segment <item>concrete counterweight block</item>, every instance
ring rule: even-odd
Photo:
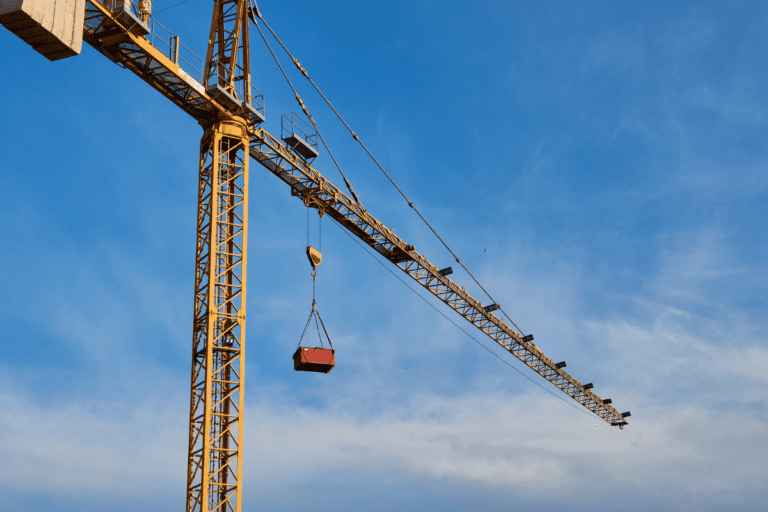
[[[19,37],[48,59],[53,61],[79,54],[82,48],[83,28],[85,9],[85,0],[0,0],[0,23]]]

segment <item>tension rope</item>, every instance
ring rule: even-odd
[[[528,376],[499,355],[467,331],[448,316],[398,275],[393,272],[390,266],[386,265],[372,252],[357,239],[353,236],[336,220],[332,219],[338,228],[386,270],[429,306],[442,316],[476,343],[506,365],[526,379],[546,392],[570,406],[590,416],[596,415],[595,414],[575,405]]]
[[[293,85],[276,56],[255,18],[257,17],[263,21],[266,26],[266,23],[261,16],[253,0],[248,1],[253,3],[249,11],[249,17],[254,23],[261,36],[291,89],[299,105],[312,124],[324,146],[341,175],[349,192],[360,207],[365,210],[356,192],[349,181],[332,153],[320,131],[316,122],[309,112],[301,97],[295,89]],[[268,30],[274,34],[271,29]]]
[[[323,322],[316,304],[316,269],[319,262],[315,262],[310,251],[310,209],[308,206],[307,211],[307,255],[312,266],[312,304],[310,314],[299,342],[299,347],[303,346],[303,342],[312,319],[314,318],[318,336],[320,342],[321,348],[324,348],[323,337],[320,332],[320,325],[332,350],[333,348],[332,343]],[[319,242],[318,246],[320,250],[322,246],[322,217],[318,216],[318,234]]]
[[[159,10],[155,11],[152,12],[151,15],[155,15],[159,13],[170,9],[175,7],[186,3],[191,0],[184,0],[182,1],[177,3]]]

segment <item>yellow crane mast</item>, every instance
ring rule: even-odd
[[[251,98],[248,20],[245,2],[238,0],[215,0],[203,77],[206,88],[227,110],[226,115],[217,109],[215,118],[198,119],[204,130],[200,148],[195,285],[187,486],[187,511],[218,510],[224,512],[241,510],[241,486],[243,425],[241,418],[244,400],[243,388],[245,340],[248,170],[249,133],[254,129],[249,107]]]
[[[85,0],[83,39],[110,60],[136,74],[196,120],[204,130],[200,145],[193,335],[186,511],[239,512],[241,507],[244,378],[249,156],[289,185],[291,193],[307,205],[332,218],[544,378],[611,425],[624,427],[629,413],[621,413],[592,391],[592,384],[582,384],[563,370],[564,363],[554,363],[532,343],[533,337],[517,332],[492,313],[497,305],[483,305],[448,277],[451,268],[439,269],[308,164],[307,154],[285,144],[259,126],[264,121],[263,96],[251,83],[249,49],[249,6],[246,0],[215,0],[206,57],[203,61],[151,17],[150,0]],[[22,37],[29,32],[14,13],[13,30]]]

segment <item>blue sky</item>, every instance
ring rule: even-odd
[[[547,2],[483,3],[377,2],[321,3],[260,3],[261,12],[384,166],[510,315],[554,361],[566,360],[571,374],[632,414],[630,426],[621,432],[553,397],[490,355],[406,288],[327,219],[322,222],[323,260],[318,277],[318,304],[337,351],[337,367],[327,376],[293,372],[291,359],[311,304],[311,279],[306,257],[306,210],[281,181],[255,163],[251,164],[244,473],[245,510],[766,510],[768,471],[767,211],[768,59],[768,4],[751,2]],[[150,87],[85,45],[81,56],[51,64],[2,28],[1,118],[0,293],[0,487],[3,511],[180,510],[184,505],[199,126]],[[447,254],[297,73],[290,74],[368,210],[440,267],[452,264]],[[254,30],[252,41],[253,82],[266,96],[267,131],[278,134],[280,114],[297,110],[289,89]],[[158,19],[201,57],[205,53],[211,8],[208,2],[194,0],[159,14]],[[343,182],[326,154],[315,166],[338,186]],[[533,379],[535,374],[478,336],[488,346]],[[457,271],[453,278],[482,300],[469,278]],[[174,2],[157,0],[156,10]]]

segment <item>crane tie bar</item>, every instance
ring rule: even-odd
[[[277,40],[277,37],[262,17],[254,0],[248,0],[253,3],[249,12],[250,18],[254,23],[258,30],[262,38],[294,94],[296,99],[305,115],[309,118],[324,146],[343,178],[346,186],[357,204],[364,210],[365,210],[356,192],[351,185],[327,144],[312,116],[310,115],[306,106],[287,75],[255,19],[254,15],[261,19]],[[299,63],[294,59],[295,63],[302,69]]]
[[[273,36],[292,60],[299,71],[307,78],[318,93],[325,101],[348,130],[352,136],[360,145],[406,201],[410,207],[414,209],[423,222],[427,226],[473,280],[494,304],[498,304],[489,293],[462,262],[443,239],[429,223],[421,213],[395,182],[392,178],[351,128],[311,78],[305,69],[287,48],[265,20],[259,14],[259,17]],[[517,325],[501,307],[499,309],[504,315],[515,327],[522,337],[523,331]],[[298,99],[298,96],[294,88],[284,71],[282,72]],[[259,31],[266,44],[266,40],[260,28]],[[273,57],[277,60],[270,47]],[[325,143],[321,135],[320,137],[325,146]],[[347,182],[346,177],[342,174]]]

